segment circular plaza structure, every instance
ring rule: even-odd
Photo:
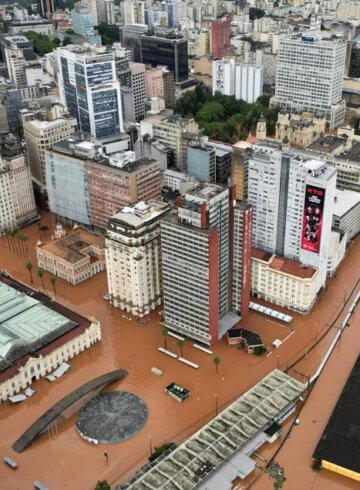
[[[143,400],[136,395],[129,392],[121,391],[119,392],[107,392],[97,395],[87,402],[81,409],[76,422],[76,427],[81,437],[92,443],[99,444],[109,444],[123,441],[129,439],[141,430],[147,420],[148,414],[148,410],[146,405]]]

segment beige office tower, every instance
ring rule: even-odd
[[[247,200],[247,190],[248,168],[248,157],[246,148],[244,148],[233,146],[232,159],[231,173],[232,185],[236,187],[236,200]]]
[[[141,317],[148,314],[161,304],[162,300],[161,259],[160,224],[160,220],[169,212],[170,206],[164,202],[155,200],[146,202],[140,202],[130,207],[126,207],[110,218],[106,236],[106,261],[109,297],[112,304],[118,308],[136,316]]]
[[[68,115],[57,119],[48,121],[35,119],[24,121],[24,136],[26,141],[28,161],[33,179],[39,186],[44,188],[46,186],[45,161],[45,150],[51,148],[53,144],[64,140],[75,132],[76,124],[76,120]]]

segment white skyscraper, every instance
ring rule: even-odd
[[[260,66],[238,63],[233,59],[228,60],[219,60],[213,61],[213,93],[218,91],[225,95],[235,96],[237,100],[241,99],[249,103],[255,102],[263,93],[263,68]]]
[[[130,207],[126,207],[110,218],[106,236],[106,262],[109,294],[111,303],[115,306],[132,314],[141,317],[152,312],[162,301],[160,228],[160,221],[168,212],[171,206],[160,201],[149,201],[145,202],[140,202]]]
[[[336,185],[336,169],[321,161],[311,159],[307,156],[301,156],[294,151],[282,151],[279,145],[265,141],[256,144],[248,165],[248,201],[253,207],[253,246],[268,252],[296,260],[305,265],[319,269],[318,280],[318,290],[324,285],[326,277],[326,269],[329,247],[332,222],[332,216]]]
[[[275,95],[271,100],[271,107],[280,106],[292,110],[304,110],[312,112],[323,110],[326,114],[327,120],[331,128],[338,126],[344,121],[345,103],[342,99],[342,87],[346,49],[346,41],[340,37],[335,36],[327,37],[321,32],[310,32],[283,37],[280,42],[277,58],[276,89]]]

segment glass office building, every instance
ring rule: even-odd
[[[169,36],[157,34],[158,35],[143,35],[140,40],[141,52],[141,62],[145,64],[149,64],[155,67],[162,65],[167,66],[170,71],[174,72],[174,76],[175,82],[180,82],[188,79],[188,45],[187,40],[180,36],[173,35]]]
[[[79,129],[97,138],[103,138],[112,136],[123,131],[120,89],[120,84],[116,78],[114,57],[112,53],[104,52],[104,48],[85,48],[81,46],[72,46],[71,49],[61,48],[57,49],[60,71],[59,84],[62,101],[67,107],[71,115],[77,119]]]

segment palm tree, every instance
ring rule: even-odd
[[[105,480],[101,481],[98,481],[96,486],[95,489],[96,490],[111,490],[111,488],[107,481]]]
[[[167,351],[167,339],[166,341],[169,332],[167,328],[165,327],[163,327],[162,330],[162,335],[164,338],[164,346]]]
[[[221,361],[220,357],[216,356],[213,358],[213,362],[216,368],[216,374],[218,371],[218,367]]]
[[[24,244],[25,254],[26,257],[28,257],[28,251],[26,243],[28,239],[28,236],[24,234],[22,234],[22,240]]]
[[[31,262],[27,262],[26,265],[27,270],[29,271],[30,277],[30,282],[33,283],[33,278],[32,273],[33,263]]]
[[[44,285],[43,279],[44,271],[42,268],[38,268],[37,273],[38,276],[41,280],[42,285],[42,289],[45,290]]]
[[[177,344],[180,349],[180,354],[182,358],[182,354],[183,348],[185,344],[185,340],[181,339],[178,339],[177,342]]]
[[[56,276],[51,276],[50,279],[50,281],[53,287],[54,291],[54,294],[56,298],[56,290],[55,286],[56,280]]]

